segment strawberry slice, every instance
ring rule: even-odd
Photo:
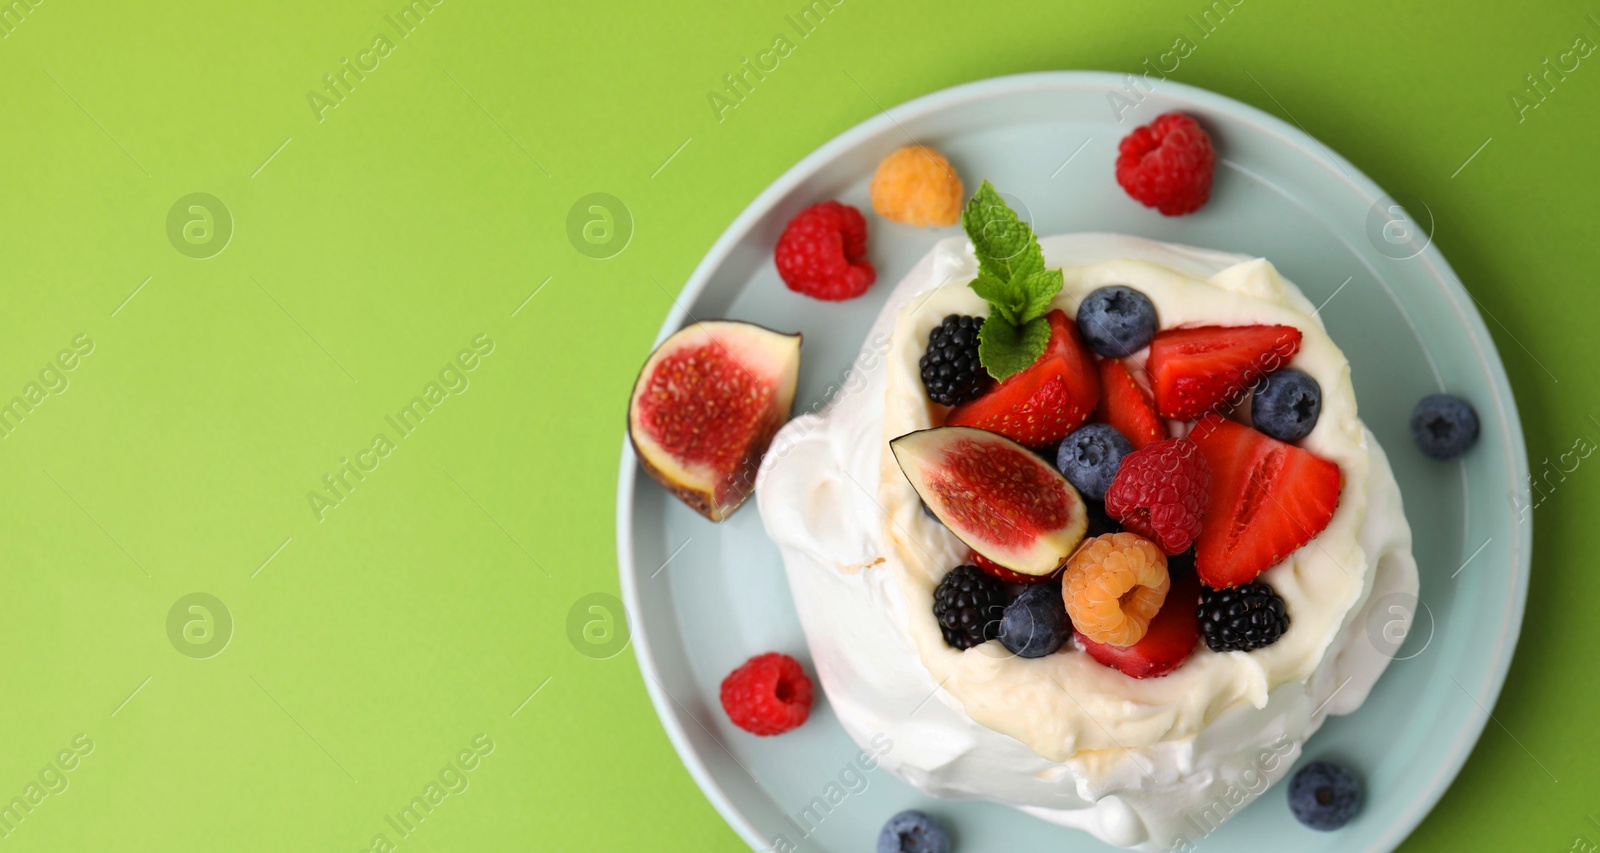
[[[1147,394],[1135,381],[1123,362],[1117,359],[1103,359],[1098,364],[1102,393],[1100,404],[1095,414],[1096,419],[1108,424],[1128,438],[1136,450],[1167,437],[1166,428],[1156,413],[1153,403]]]
[[[1074,322],[1058,309],[1046,314],[1052,333],[1045,351],[1033,365],[1001,382],[983,396],[951,409],[945,425],[974,427],[1003,435],[1027,446],[1041,447],[1058,442],[1087,419],[1099,400],[1100,384],[1093,358],[1079,339]]]
[[[1122,647],[1091,641],[1080,633],[1076,634],[1088,654],[1101,664],[1114,668],[1133,678],[1154,678],[1169,674],[1185,661],[1196,648],[1201,634],[1198,616],[1200,597],[1200,581],[1194,573],[1185,570],[1171,575],[1171,586],[1159,612],[1151,621],[1144,637],[1132,646]]]
[[[1233,327],[1212,326],[1172,329],[1158,332],[1151,344],[1147,367],[1152,380],[1156,407],[1162,417],[1178,420],[1193,420],[1238,401],[1244,391],[1260,378],[1286,365],[1299,348],[1303,336],[1297,328],[1283,325],[1253,325]]]
[[[1337,465],[1300,448],[1272,439],[1249,427],[1208,414],[1190,434],[1211,466],[1213,484],[1196,547],[1196,564],[1200,579],[1209,587],[1221,589],[1250,582],[1260,574],[1312,540],[1328,525],[1336,508],[1341,487],[1341,473]]]

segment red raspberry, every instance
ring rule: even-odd
[[[1132,198],[1169,216],[1193,213],[1208,201],[1215,164],[1215,153],[1209,136],[1194,119],[1176,112],[1161,115],[1150,124],[1136,129],[1121,141],[1116,166],[1117,181]]]
[[[1203,511],[1208,502],[1212,479],[1209,465],[1196,444],[1186,437],[1155,442],[1124,457],[1105,498],[1105,511],[1126,529],[1151,540],[1168,555],[1177,555],[1186,551],[1200,533]]]
[[[789,289],[825,301],[840,301],[854,298],[864,293],[875,280],[875,270],[871,263],[863,259],[866,251],[866,221],[858,209],[835,201],[826,201],[807,208],[790,220],[778,241],[775,252],[777,270]]]
[[[808,717],[813,698],[813,684],[796,660],[782,653],[771,652],[751,658],[725,678],[721,685],[720,698],[724,709],[733,723],[743,729],[759,736],[768,736],[784,733],[801,725]]]

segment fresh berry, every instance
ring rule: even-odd
[[[979,361],[979,332],[984,318],[951,314],[929,333],[926,350],[920,360],[921,377],[930,399],[939,404],[953,406],[980,396],[994,385],[993,379]]]
[[[1209,135],[1194,119],[1179,113],[1167,113],[1156,118],[1151,124],[1137,128],[1120,142],[1116,168],[1117,181],[1133,199],[1170,217],[1195,212],[1208,201],[1215,165],[1215,154]]]
[[[1420,450],[1426,455],[1437,460],[1450,460],[1466,452],[1476,441],[1479,431],[1479,420],[1472,405],[1459,397],[1442,394],[1432,394],[1421,399],[1413,410],[1410,422],[1412,434]]]
[[[1128,530],[1150,539],[1169,556],[1185,552],[1201,533],[1203,516],[1212,490],[1212,473],[1207,460],[1191,440],[1179,438],[1159,441],[1126,456],[1105,498],[1105,507],[1109,515]]]
[[[1251,418],[1256,429],[1273,438],[1287,442],[1298,441],[1311,433],[1319,418],[1321,402],[1321,389],[1316,380],[1301,370],[1286,367],[1266,377],[1257,387],[1252,397]]]
[[[947,644],[957,649],[964,650],[996,638],[1006,602],[1006,596],[1000,581],[972,565],[963,565],[955,568],[943,578],[934,591],[933,612]]]
[[[969,561],[986,573],[1003,582],[1023,585],[1038,584],[1058,578],[1060,573],[1061,569],[1042,575],[1030,575],[1008,569],[975,552],[970,552]]]
[[[1150,299],[1143,293],[1128,286],[1114,285],[1099,288],[1091,292],[1080,304],[1076,318],[1076,325],[1083,340],[1095,354],[1107,358],[1123,358],[1149,345],[1158,327],[1156,310]]]
[[[1065,609],[1061,585],[1057,583],[1042,583],[1026,588],[1005,610],[999,629],[998,639],[1006,649],[1023,658],[1037,658],[1056,652],[1073,630]]]
[[[963,192],[962,182],[949,162],[941,153],[920,144],[900,148],[881,161],[870,184],[870,192],[874,211],[892,221],[915,226],[949,226],[957,223],[961,216]]]
[[[1118,429],[1137,450],[1167,437],[1167,432],[1148,393],[1139,386],[1123,362],[1117,359],[1105,359],[1098,362],[1102,391],[1101,402],[1094,417]]]
[[[1198,615],[1203,635],[1209,648],[1215,652],[1238,651],[1247,652],[1274,644],[1290,626],[1283,599],[1267,584],[1257,581],[1221,590],[1202,589]]]
[[[1056,465],[1069,482],[1088,500],[1102,501],[1125,456],[1134,450],[1133,445],[1115,428],[1107,424],[1091,423],[1078,428],[1066,437],[1059,446],[1056,456]]]
[[[1123,532],[1099,537],[1086,541],[1068,562],[1063,578],[1063,592],[1065,607],[1076,630],[1094,642],[1124,647],[1137,643],[1146,633],[1151,619],[1160,611],[1170,586],[1165,555],[1151,541],[1132,533]]]
[[[789,221],[778,241],[775,252],[775,263],[780,276],[789,289],[825,301],[841,301],[861,296],[875,280],[875,271],[871,263],[865,260],[867,233],[866,220],[856,208],[832,200],[808,207]]]
[[[1198,644],[1200,633],[1196,612],[1200,591],[1200,582],[1193,572],[1170,572],[1171,585],[1161,609],[1151,621],[1143,638],[1133,646],[1121,647],[1095,642],[1079,633],[1077,637],[1087,653],[1100,664],[1114,668],[1133,678],[1150,678],[1164,676],[1178,668],[1192,653]]]
[[[1163,417],[1176,420],[1192,420],[1242,401],[1245,390],[1260,378],[1285,366],[1299,349],[1302,333],[1292,326],[1253,325],[1232,327],[1214,326],[1172,329],[1159,332],[1151,343],[1147,368],[1152,382],[1157,411]]]
[[[1309,828],[1322,831],[1333,831],[1345,825],[1359,809],[1361,798],[1361,787],[1351,772],[1339,766],[1324,762],[1314,762],[1297,771],[1287,788],[1290,810],[1300,822]]]
[[[894,815],[880,830],[875,853],[950,853],[951,841],[943,827],[928,815],[920,811],[908,810]]]
[[[955,408],[947,415],[946,424],[972,426],[1004,435],[1024,445],[1039,447],[1055,444],[1083,423],[1098,403],[1100,391],[1098,374],[1092,357],[1080,342],[1074,325],[1059,308],[1046,314],[1052,333],[1045,351],[1030,367],[1007,378],[982,396]]]
[[[720,691],[721,704],[732,722],[745,731],[761,736],[778,735],[802,725],[808,717],[813,698],[813,684],[796,660],[784,654],[772,652],[752,657],[723,680]]]
[[[1315,538],[1328,525],[1338,504],[1342,476],[1337,465],[1300,448],[1272,439],[1249,427],[1210,414],[1192,429],[1189,438],[1197,445],[1212,469],[1213,483],[1202,530],[1196,544],[1196,568],[1203,582],[1215,590],[1246,583]]]

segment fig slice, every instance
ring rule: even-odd
[[[638,376],[629,402],[629,436],[644,470],[677,498],[713,522],[721,522],[741,506],[753,491],[756,472],[775,433],[789,419],[797,384],[802,335],[780,333],[746,322],[719,320],[692,323],[667,338],[651,355]]]
[[[975,552],[1003,568],[1026,575],[1042,576],[1051,574],[1064,563],[1081,542],[1087,529],[1087,509],[1080,495],[1056,468],[1023,446],[1003,436],[971,427],[947,426],[912,432],[889,442],[897,461],[915,490],[937,518]]]

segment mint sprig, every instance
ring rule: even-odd
[[[973,243],[980,273],[968,286],[990,304],[991,312],[979,331],[979,362],[995,379],[1002,380],[1030,367],[1046,350],[1051,332],[1044,315],[1064,284],[1061,270],[1045,270],[1043,253],[1030,226],[1021,220],[986,179],[970,199],[962,214],[962,226]]]

